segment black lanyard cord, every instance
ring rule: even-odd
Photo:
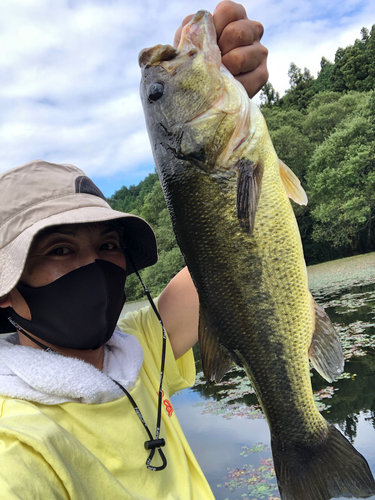
[[[56,353],[52,348],[48,347],[30,335],[23,329],[10,317],[7,317],[8,321],[18,330],[23,334],[30,340],[41,348],[45,351],[47,352]]]
[[[150,470],[154,471],[158,471],[162,470],[166,467],[167,463],[166,457],[161,449],[161,447],[165,445],[165,440],[158,438],[154,439],[135,401],[127,390],[120,383],[113,379],[112,379],[123,391],[125,393],[133,407],[138,417],[142,423],[150,439],[150,440],[145,442],[144,445],[146,450],[151,450],[148,458],[146,462],[146,467]],[[156,447],[162,460],[162,465],[157,467],[150,464],[154,456]]]
[[[149,430],[146,425],[141,413],[135,402],[131,397],[127,390],[115,381],[124,391],[127,395],[141,421],[147,430],[150,440],[145,442],[144,445],[146,449],[151,449],[150,455],[146,462],[146,465],[148,469],[157,471],[162,470],[166,467],[167,461],[160,447],[165,445],[165,440],[159,438],[160,434],[161,418],[162,400],[163,392],[162,388],[164,373],[166,353],[166,332],[160,315],[157,309],[149,291],[143,281],[135,265],[129,250],[125,246],[124,250],[134,270],[134,271],[140,282],[152,308],[157,317],[162,329],[163,338],[160,377],[160,383],[158,397],[158,402],[157,419],[155,437],[155,441],[153,438]],[[150,464],[155,452],[155,448],[157,448],[164,464],[159,467],[152,467]]]

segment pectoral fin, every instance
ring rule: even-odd
[[[297,177],[292,171],[283,161],[279,159],[279,163],[281,179],[283,183],[284,187],[289,198],[301,205],[307,205],[308,201],[306,193],[301,185],[300,181]]]
[[[231,359],[226,349],[219,344],[219,342],[213,333],[209,325],[207,324],[204,309],[201,305],[200,307],[199,324],[199,340],[202,365],[204,374],[207,381],[212,381],[219,382],[227,371],[235,364]]]
[[[344,358],[339,338],[328,316],[322,307],[316,303],[311,296],[315,313],[315,330],[313,334],[312,341],[309,350],[309,357],[313,366],[323,378],[330,382],[337,378],[344,370]]]
[[[237,215],[243,229],[251,235],[253,231],[255,222],[256,211],[261,189],[261,184],[263,173],[263,164],[259,161],[255,163],[245,159],[241,159],[238,164],[237,198]]]

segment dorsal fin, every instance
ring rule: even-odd
[[[308,201],[306,193],[303,188],[298,178],[292,171],[283,161],[279,159],[280,174],[283,185],[289,198],[301,205],[307,205]]]

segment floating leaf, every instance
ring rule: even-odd
[[[275,475],[272,458],[260,458],[260,465],[256,467],[250,464],[244,464],[242,468],[232,468],[228,469],[228,475],[223,479],[227,479],[224,485],[217,485],[219,488],[223,486],[232,492],[245,487],[248,493],[241,493],[241,498],[250,500],[251,499],[281,500],[278,496],[273,495],[278,492],[278,488],[275,482]],[[248,454],[258,453],[264,451],[269,451],[269,447],[261,443],[255,443],[251,448],[244,446],[242,447],[244,451],[239,454],[243,456],[248,456]]]

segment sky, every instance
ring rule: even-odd
[[[70,163],[77,166],[93,179],[106,196],[110,196],[124,185],[136,184],[155,169],[139,96],[140,70],[138,64],[138,54],[143,48],[159,44],[173,43],[174,34],[184,17],[201,9],[214,10],[217,2],[210,0],[67,0],[1,0],[0,33],[0,173],[37,158],[56,163]],[[363,26],[370,28],[375,22],[375,2],[371,0],[262,0],[254,2],[245,0],[243,4],[250,18],[261,22],[265,29],[262,42],[269,50],[268,62],[269,80],[281,95],[289,86],[288,71],[291,61],[301,68],[307,67],[316,77],[322,56],[333,62],[337,48],[353,44]]]

